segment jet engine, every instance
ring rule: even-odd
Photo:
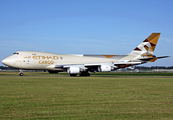
[[[98,71],[101,72],[110,72],[112,69],[110,65],[102,65],[98,67]]]
[[[80,73],[80,68],[75,66],[70,66],[67,70],[68,73],[71,74],[76,74]]]
[[[101,72],[109,72],[115,70],[117,67],[112,64],[102,64],[98,67],[98,71]]]

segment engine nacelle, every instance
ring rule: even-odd
[[[80,68],[75,66],[72,66],[68,68],[67,71],[69,74],[76,74],[80,73]]]
[[[101,72],[110,72],[112,69],[113,68],[109,65],[102,65],[98,67],[98,71]]]

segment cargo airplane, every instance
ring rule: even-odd
[[[149,62],[153,62],[158,59],[167,57],[169,56],[156,57],[153,53],[160,35],[160,33],[153,33],[127,55],[90,55],[84,54],[84,55],[56,54],[43,52],[27,51],[20,51],[16,52],[12,55],[2,60],[3,64],[14,68],[18,68],[20,72],[19,75],[23,77],[23,71],[21,70],[48,70],[50,74],[51,73],[55,73],[67,71],[70,75],[71,76],[75,76],[80,73],[80,76],[90,76],[89,72],[108,72],[113,71],[117,69],[142,64]]]

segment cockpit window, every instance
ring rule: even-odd
[[[20,54],[18,53],[13,53],[16,54]]]

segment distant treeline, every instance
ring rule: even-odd
[[[145,66],[134,66],[135,69],[143,70],[147,70],[160,69],[173,69],[173,66],[167,66],[169,67],[161,66],[153,66],[149,67]],[[8,67],[0,66],[0,70],[18,70],[16,68]]]
[[[8,67],[0,66],[0,69],[3,70],[18,70],[18,69],[10,67]]]
[[[136,66],[133,68],[141,70],[147,70],[160,69],[173,69],[173,66],[166,66],[168,67],[164,66],[153,66],[149,67],[145,66]]]

